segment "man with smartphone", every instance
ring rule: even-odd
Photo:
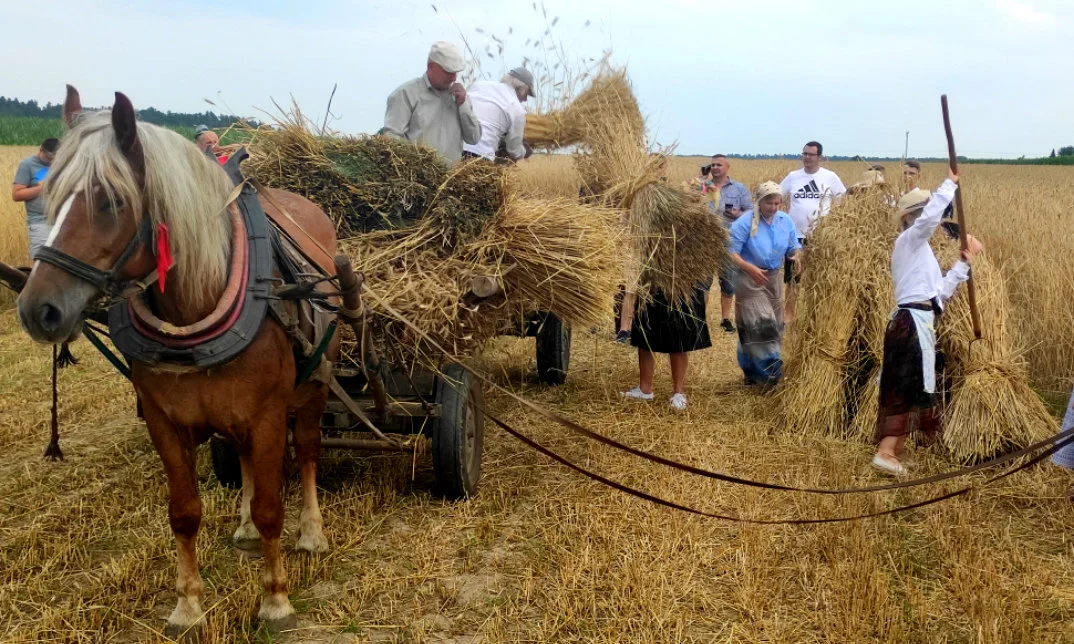
[[[752,202],[749,189],[742,183],[732,180],[729,176],[730,163],[724,154],[712,155],[709,176],[712,183],[711,191],[712,199],[708,206],[719,216],[728,230],[737,218],[746,211],[752,210]],[[737,270],[733,263],[728,262],[723,268],[719,277],[721,296],[721,328],[728,333],[733,333],[736,329],[731,321],[735,274]]]

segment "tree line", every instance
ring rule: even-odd
[[[225,128],[239,121],[243,121],[255,126],[260,125],[255,119],[243,118],[234,115],[220,114],[210,111],[199,113],[189,113],[168,111],[164,112],[152,107],[137,111],[139,118],[146,122],[173,128],[193,128],[199,125],[205,125],[211,128]],[[8,116],[50,119],[60,119],[62,115],[62,105],[49,102],[42,106],[35,100],[22,101],[18,99],[0,96],[0,116]]]

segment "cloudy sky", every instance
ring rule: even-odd
[[[948,93],[960,155],[997,157],[1038,156],[1074,142],[1074,64],[1068,42],[1074,30],[1074,3],[1069,0],[903,0],[899,2],[862,2],[858,0],[557,0],[533,1],[412,0],[172,0],[168,2],[51,0],[37,3],[8,3],[3,12],[9,27],[0,43],[0,95],[59,102],[68,81],[80,89],[86,105],[109,104],[115,90],[127,92],[136,105],[176,111],[227,111],[254,116],[294,97],[305,112],[320,119],[334,83],[333,128],[352,133],[376,131],[382,124],[385,98],[395,86],[423,72],[429,43],[442,39],[468,45],[482,63],[479,73],[497,75],[526,56],[553,67],[565,57],[567,70],[581,71],[586,60],[610,50],[613,64],[626,65],[656,144],[678,143],[679,153],[795,153],[806,139],[820,139],[829,154],[897,157],[910,130],[910,156],[940,156],[946,153],[939,108],[939,94]]]

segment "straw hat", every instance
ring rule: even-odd
[[[902,217],[912,212],[925,206],[931,197],[931,192],[922,188],[918,188],[904,194],[897,203],[896,208],[896,213],[897,217]]]
[[[864,190],[879,185],[884,185],[886,182],[883,172],[876,170],[866,170],[862,176],[862,180],[854,184],[849,188],[852,190]]]

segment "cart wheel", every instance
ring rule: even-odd
[[[547,313],[537,333],[536,340],[536,358],[538,375],[540,382],[550,385],[562,385],[566,380],[570,361],[571,331],[560,319],[551,313]]]
[[[213,437],[210,441],[210,451],[213,471],[220,484],[226,488],[237,489],[242,487],[241,469],[240,462],[237,452],[231,444],[219,438]]]
[[[479,410],[483,403],[483,391],[479,381],[457,364],[445,366],[442,376],[437,379],[435,397],[442,414],[432,423],[432,456],[440,494],[451,501],[471,496],[476,493],[480,477],[483,442],[483,416]]]

